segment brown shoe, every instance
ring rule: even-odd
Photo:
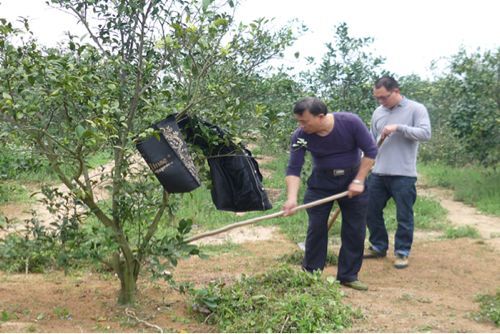
[[[396,259],[394,262],[394,267],[398,269],[403,269],[407,267],[408,267],[408,256],[396,255]]]

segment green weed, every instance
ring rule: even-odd
[[[320,273],[311,274],[293,269],[288,266],[282,266],[264,274],[253,277],[243,277],[231,286],[225,286],[221,283],[214,283],[204,288],[192,291],[193,305],[193,310],[204,315],[205,321],[217,325],[219,330],[223,332],[325,332],[342,331],[350,326],[354,317],[360,317],[358,313],[342,303],[342,293],[337,282],[331,277],[322,280]]]
[[[280,263],[286,263],[292,265],[301,265],[304,257],[304,252],[301,250],[296,250],[295,252],[288,254],[286,254],[280,257],[279,260]],[[326,264],[329,265],[337,265],[338,261],[338,256],[334,253],[330,251],[327,253]]]
[[[0,320],[4,322],[6,322],[10,320],[11,318],[11,316],[9,312],[5,310],[2,310],[1,314],[0,312]]]
[[[63,320],[70,320],[72,316],[70,312],[67,308],[56,306],[53,311],[56,316],[60,319]]]
[[[492,321],[496,326],[496,327],[500,327],[500,290],[498,290],[495,295],[479,295],[475,300],[480,303],[480,311],[475,315],[475,319],[479,321],[488,320]]]

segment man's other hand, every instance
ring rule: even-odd
[[[398,125],[396,124],[389,124],[391,125],[387,125],[383,128],[381,136],[383,140],[384,139],[393,133],[397,131],[398,127]]]

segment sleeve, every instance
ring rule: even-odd
[[[376,111],[375,111],[372,116],[370,126],[370,132],[372,136],[375,141],[378,141],[378,138],[380,135],[376,127]]]
[[[358,146],[364,154],[364,156],[368,158],[375,159],[378,152],[374,137],[370,132],[364,122],[356,115],[354,115],[353,120],[355,129],[354,133],[356,134],[356,142]]]
[[[286,172],[286,176],[292,175],[300,177],[300,175],[304,162],[305,158],[305,154],[306,148],[302,145],[297,144],[299,139],[300,129],[297,129],[292,135],[291,139],[290,148],[290,155]]]
[[[403,136],[409,139],[416,141],[426,141],[430,140],[431,136],[431,126],[429,116],[427,110],[425,106],[421,104],[417,104],[413,112],[413,122],[412,126],[408,125],[399,125],[397,131],[403,134]]]

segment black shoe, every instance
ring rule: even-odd
[[[386,257],[386,251],[381,252],[376,250],[371,246],[370,245],[368,249],[363,256],[364,259],[366,259],[381,258]]]
[[[358,280],[354,280],[356,281],[346,282],[341,282],[341,284],[350,288],[361,291],[365,291],[368,290],[368,286],[360,281]]]

